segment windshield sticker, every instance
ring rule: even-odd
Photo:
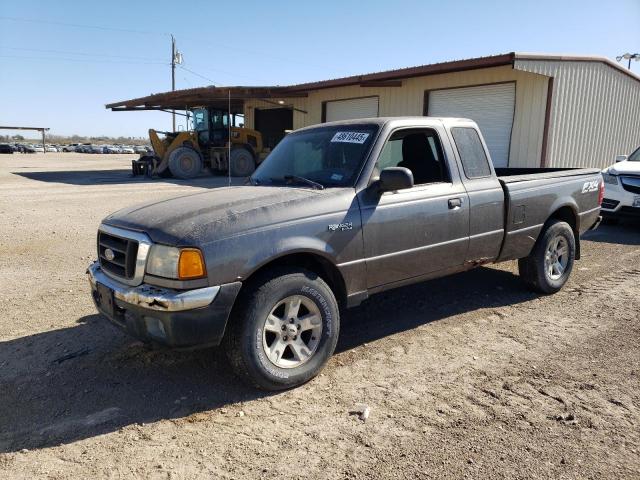
[[[344,143],[351,143],[362,144],[366,141],[369,136],[369,133],[357,132],[350,132],[348,131],[344,132],[338,131],[333,137],[331,141],[333,143],[337,142]]]
[[[330,178],[330,179],[334,181],[338,181],[342,180],[343,176],[343,175],[337,173],[333,173]]]

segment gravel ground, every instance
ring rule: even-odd
[[[192,182],[135,180],[128,178],[129,155],[36,154],[0,155],[0,478],[509,478],[640,478],[640,322],[640,225],[604,226],[583,238],[583,256],[564,291],[552,296],[538,296],[524,289],[511,262],[380,294],[356,309],[345,312],[338,351],[320,377],[298,389],[275,395],[248,390],[231,375],[218,351],[176,352],[150,349],[119,332],[94,313],[84,270],[94,257],[96,227],[110,211],[138,202],[169,197],[225,184],[225,178],[202,178]],[[351,412],[366,404],[372,412],[366,421]]]

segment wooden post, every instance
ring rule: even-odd
[[[42,141],[44,153],[46,153],[45,138],[45,129],[42,129]]]

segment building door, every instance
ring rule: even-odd
[[[324,110],[323,121],[327,122],[353,119],[377,117],[378,115],[379,98],[377,97],[367,97],[363,98],[328,101],[324,104]]]
[[[427,115],[437,117],[448,117],[469,118],[477,123],[483,135],[495,167],[508,167],[511,136],[515,106],[515,82],[470,87],[436,90],[428,92]]]
[[[287,130],[293,130],[293,110],[289,108],[283,108],[261,109],[255,108],[255,130],[259,131],[262,135],[263,141],[263,146],[273,149],[285,135]]]

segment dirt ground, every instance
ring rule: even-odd
[[[126,176],[131,155],[36,154],[0,155],[0,478],[403,478],[640,478],[640,224],[605,226],[583,238],[583,254],[566,289],[553,296],[535,296],[521,285],[513,262],[387,292],[343,314],[339,349],[321,376],[303,387],[276,395],[256,392],[238,383],[217,351],[177,352],[149,349],[113,328],[94,312],[84,269],[95,256],[96,227],[110,211],[145,200],[169,197],[225,184],[225,178],[203,178],[192,182],[132,180]],[[365,403],[372,411],[366,422],[350,412]]]

